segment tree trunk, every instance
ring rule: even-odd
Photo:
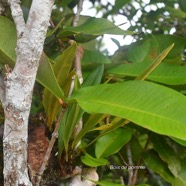
[[[32,96],[32,92],[40,59],[42,52],[47,29],[52,8],[54,0],[33,0],[28,19],[26,25],[23,18],[23,14],[21,8],[19,4],[19,0],[9,0],[10,4],[13,18],[16,25],[17,33],[17,44],[16,51],[17,57],[15,66],[12,72],[7,71],[7,76],[5,82],[5,92],[4,97],[1,96],[5,114],[5,122],[3,142],[4,154],[4,186],[15,186],[22,185],[31,186],[32,184],[30,181],[28,174],[27,161],[27,150],[28,128],[28,120],[31,104]]]

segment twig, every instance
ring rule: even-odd
[[[17,33],[17,37],[20,38],[24,32],[25,28],[25,23],[23,15],[23,12],[20,5],[20,1],[18,0],[11,0],[9,1],[12,15],[13,18],[16,26]]]
[[[55,126],[54,132],[52,133],[52,137],[51,139],[46,153],[42,164],[36,178],[36,182],[35,185],[38,186],[39,186],[40,180],[41,182],[41,177],[43,174],[46,168],[46,166],[50,157],[51,152],[55,142],[58,136],[58,132],[60,124],[61,121],[66,110],[67,109],[62,109],[57,121],[56,125]]]
[[[129,144],[127,144],[127,149],[128,163],[129,165],[133,165],[132,156],[131,149]],[[128,185],[132,185],[133,177],[133,170],[131,169],[128,170],[129,174]]]
[[[73,25],[74,27],[77,26],[77,22],[78,24],[80,14],[83,9],[83,1],[85,0],[79,0],[77,7],[77,11],[73,20]]]
[[[120,152],[118,152],[118,154],[123,164],[127,166],[129,165],[124,159]]]
[[[4,80],[2,76],[2,74],[0,74],[0,100],[2,104],[2,105],[4,109],[5,103],[5,89]]]
[[[134,174],[132,180],[131,185],[135,185],[137,180],[138,173],[138,169],[137,168],[134,172]],[[148,138],[145,145],[144,150],[145,151],[146,151],[150,140],[149,136]],[[137,163],[137,166],[140,166],[142,158],[140,157]]]

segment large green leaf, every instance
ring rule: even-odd
[[[62,32],[58,35],[60,38],[71,37],[73,36],[77,42],[86,42],[91,40],[94,39],[100,35],[106,34],[125,35],[130,35],[134,33],[131,31],[126,31],[121,29],[115,25],[111,22],[106,19],[102,18],[100,18],[90,17],[87,21],[79,26],[75,27],[68,27],[64,28]]]
[[[161,63],[152,73],[148,75],[147,79],[162,83],[172,85],[186,84],[186,67],[184,66],[180,66],[163,63]],[[132,77],[136,77],[142,73],[146,68],[149,65],[146,63],[135,63],[131,64],[125,64],[119,65],[115,67],[111,68],[106,72],[109,74],[118,75],[123,77],[128,76]]]
[[[5,64],[7,64],[12,67],[14,66],[16,60],[16,56],[15,51],[17,38],[16,33],[16,29],[14,23],[12,22],[8,19],[6,17],[0,16],[0,63],[4,65]],[[36,80],[40,83],[50,91],[58,98],[62,98],[64,94],[63,95],[63,91],[59,86],[57,82],[49,60],[47,56],[43,53],[41,58],[40,60],[40,64],[37,75]]]
[[[186,138],[186,119],[185,115],[186,111],[186,100],[185,96],[178,92],[166,87],[149,82],[143,81],[130,81],[123,83],[111,84],[107,84],[91,87],[83,88],[73,95],[68,101],[74,101],[76,100],[85,111],[91,113],[102,113],[109,114],[125,118],[143,127],[153,131],[157,133],[166,135],[174,137],[185,140]]]
[[[109,133],[103,136],[97,140],[95,148],[95,154],[97,158],[106,157],[116,153],[131,139],[132,131],[130,129],[126,128],[119,128],[110,133]]]

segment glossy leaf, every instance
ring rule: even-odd
[[[102,165],[106,165],[107,164],[107,160],[103,158],[95,158],[91,156],[87,153],[83,156],[81,156],[81,161],[86,165],[92,167],[97,167]]]
[[[185,84],[186,82],[186,67],[184,66],[180,66],[162,63],[150,74],[148,75],[147,79],[157,82],[158,82],[170,85],[174,85]],[[137,64],[123,64],[112,68],[107,71],[108,74],[110,74],[122,76],[124,77],[125,76],[136,77],[143,72],[148,65],[147,63],[139,63]]]
[[[163,86],[148,82],[144,81],[129,81],[124,83],[111,84],[107,84],[92,87],[82,88],[68,100],[70,101],[74,101],[76,100],[85,111],[91,113],[102,113],[109,114],[125,118],[143,127],[153,131],[157,133],[166,135],[174,137],[185,140],[186,138],[185,134],[186,132],[186,120],[185,116],[186,110],[186,98],[180,93],[169,88]]]
[[[107,157],[118,152],[131,138],[132,132],[130,129],[126,128],[119,128],[110,133],[105,135],[97,140],[95,148],[95,154],[97,158],[103,157]]]
[[[86,22],[79,26],[75,27],[68,27],[64,28],[62,32],[58,35],[60,38],[71,37],[75,37],[75,40],[79,42],[86,42],[91,40],[94,39],[100,35],[106,34],[125,35],[130,35],[134,32],[122,30],[111,22],[106,19],[102,18],[100,18],[90,17]]]

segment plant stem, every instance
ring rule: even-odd
[[[66,110],[67,109],[62,109],[57,121],[57,122],[55,126],[54,132],[52,133],[52,137],[49,143],[49,145],[46,153],[42,164],[39,171],[37,176],[35,185],[38,186],[39,186],[41,180],[41,176],[42,176],[46,168],[46,166],[50,157],[51,152],[55,142],[58,136],[58,132],[60,124],[61,121],[63,117]]]

